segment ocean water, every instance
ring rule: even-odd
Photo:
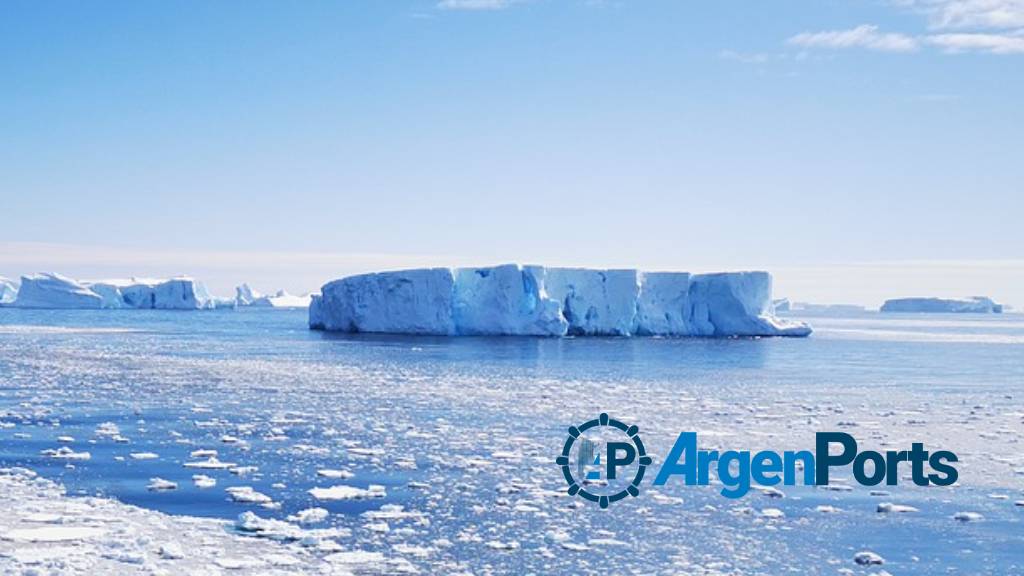
[[[24,466],[63,483],[71,494],[101,495],[169,513],[233,519],[244,511],[279,520],[316,505],[331,512],[324,525],[350,528],[341,545],[404,558],[426,573],[582,573],[805,574],[871,573],[851,559],[865,549],[883,556],[891,574],[1019,574],[1024,565],[1024,316],[882,315],[872,313],[807,318],[817,330],[809,339],[440,338],[325,334],[306,330],[305,311],[40,311],[0,309],[0,467]],[[604,412],[637,427],[657,466],[681,431],[697,431],[701,449],[812,449],[816,431],[842,430],[854,435],[865,449],[902,450],[917,442],[958,453],[960,480],[954,487],[915,487],[904,469],[900,486],[861,487],[840,473],[836,488],[781,487],[782,499],[756,489],[736,501],[719,495],[720,486],[643,485],[640,494],[603,510],[565,494],[565,483],[555,463],[569,428]],[[338,485],[375,489],[373,498],[319,501],[308,490]],[[213,450],[236,469],[203,470],[185,467],[196,450]],[[226,487],[248,486],[272,500],[269,505],[233,501]],[[878,513],[882,502],[914,506],[916,513]],[[148,490],[152,477],[176,482],[176,490]],[[192,483],[194,473],[213,477],[217,486],[202,489]],[[88,459],[53,458],[46,453],[63,448]],[[401,505],[405,514],[373,515],[387,505]],[[317,470],[345,470],[347,478],[325,478]],[[981,521],[956,521],[959,512],[978,512]]]

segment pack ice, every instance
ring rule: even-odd
[[[22,276],[16,298],[8,305],[25,308],[72,308],[83,309],[114,308],[175,309],[189,310],[215,308],[215,300],[206,290],[202,283],[188,277],[179,277],[166,280],[155,280],[139,279],[80,282],[55,273],[43,273],[29,276]]]
[[[807,336],[812,330],[807,324],[774,317],[771,306],[771,276],[766,272],[744,272],[691,275],[685,272],[643,272],[632,269],[604,270],[578,268],[553,268],[509,264],[495,267],[417,269],[356,275],[329,282],[322,287],[321,295],[313,295],[309,311],[310,328],[332,331],[434,335],[631,336]]]

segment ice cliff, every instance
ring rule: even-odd
[[[807,324],[775,318],[771,309],[771,277],[766,271],[693,275],[683,272],[641,272],[632,269],[604,270],[573,268],[550,268],[510,264],[494,267],[417,269],[350,276],[324,284],[321,295],[312,297],[309,312],[309,327],[328,331],[444,335],[623,336],[643,335],[664,336],[807,336],[812,330]]]
[[[925,312],[940,313],[1002,313],[1003,306],[986,297],[975,296],[968,299],[913,298],[888,299],[879,310],[883,312],[906,312],[921,313]]]

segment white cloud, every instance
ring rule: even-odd
[[[923,13],[927,16],[929,25],[934,29],[1003,29],[1024,28],[1024,0],[897,0],[898,5],[907,6]]]
[[[513,0],[440,0],[437,5],[439,9],[452,10],[500,10],[509,7],[513,2]]]
[[[831,49],[862,48],[879,51],[896,52],[914,52],[924,45],[938,47],[949,53],[978,52],[997,54],[1024,54],[1024,29],[1004,33],[976,32],[942,33],[913,36],[896,33],[879,33],[878,26],[864,24],[852,29],[815,32],[803,32],[788,39],[788,44],[809,48],[827,48]]]
[[[789,38],[788,44],[810,48],[830,48],[834,49],[849,48],[866,48],[871,50],[891,52],[910,52],[918,49],[918,42],[916,38],[902,34],[879,32],[877,26],[865,24],[852,29],[815,32],[804,32]]]
[[[927,42],[954,53],[973,51],[986,52],[996,54],[1024,54],[1024,36],[1018,35],[975,33],[949,33],[931,35],[926,38]]]

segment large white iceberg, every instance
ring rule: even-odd
[[[678,336],[807,336],[812,330],[806,323],[776,319],[771,309],[771,277],[766,271],[694,275],[683,272],[658,272],[642,273],[632,269],[604,270],[569,268],[549,268],[511,264],[493,267],[449,269],[443,268],[394,271],[348,277],[323,285],[321,296],[313,296],[309,311],[310,328],[334,331],[445,335],[632,336],[637,335]]]
[[[881,312],[936,313],[1002,313],[1003,306],[986,297],[977,296],[967,299],[915,298],[904,298],[887,300],[880,309]]]
[[[83,285],[74,280],[55,273],[41,273],[28,276],[22,276],[19,290],[12,306],[27,308],[97,309],[102,306],[102,297]]]

